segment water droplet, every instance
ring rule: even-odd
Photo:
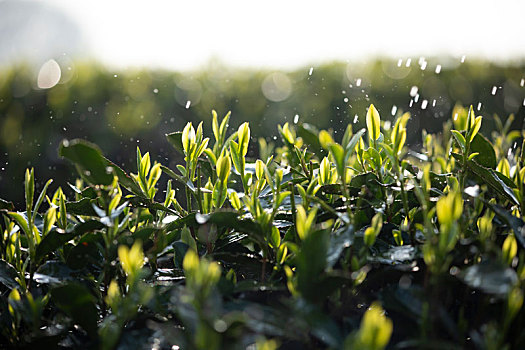
[[[399,59],[397,63],[397,67],[401,67],[402,63],[402,59]]]
[[[157,94],[159,91],[156,87],[153,91],[153,93]]]
[[[482,103],[480,102],[478,102],[477,109],[477,111],[480,111],[482,106]]]
[[[461,58],[461,63],[464,63],[466,58],[466,57],[464,54]]]
[[[420,69],[423,70],[425,70],[427,66],[427,62],[424,57],[420,57],[418,63],[420,65]]]
[[[396,114],[397,110],[397,106],[395,105],[393,105],[391,110],[391,114],[394,116]]]
[[[493,86],[491,94],[494,95],[495,95],[497,91],[497,87],[495,86]]]
[[[361,78],[358,78],[356,81],[356,86],[359,87],[360,86],[362,81]]]
[[[423,100],[421,105],[421,109],[425,110],[427,108],[428,102],[427,100]]]
[[[417,93],[414,99],[414,103],[415,101],[417,103],[419,99],[420,95],[418,94]]]
[[[310,67],[308,75],[311,76],[313,73],[314,68],[312,67]]]
[[[349,99],[346,97],[342,100],[346,103],[348,103]]]
[[[185,108],[188,109],[190,108],[191,102],[189,99],[186,103]]]
[[[408,58],[406,62],[405,67],[408,67],[406,68],[410,67],[411,63],[411,58]]]
[[[51,59],[43,64],[38,74],[37,83],[38,88],[43,89],[48,89],[53,87],[59,83],[61,76],[61,68],[55,60]]]
[[[438,74],[442,71],[441,70],[442,66],[439,64],[436,66],[435,73]]]
[[[297,124],[299,120],[299,116],[297,113],[294,117],[294,124]]]
[[[525,78],[522,78],[520,82],[520,86],[523,87],[525,86]]]
[[[114,78],[117,78],[119,76],[116,74],[114,74]]]
[[[437,102],[435,98],[432,103],[432,107],[435,107],[436,106],[436,102]]]
[[[409,105],[409,107],[412,107],[414,102],[411,98]]]
[[[355,114],[353,122],[354,124],[358,122],[358,116],[359,115]]]
[[[418,87],[416,86],[412,86],[411,90],[410,91],[410,96],[413,97],[417,95],[418,91]]]

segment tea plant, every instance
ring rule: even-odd
[[[229,113],[220,121],[215,110],[212,116],[213,139],[205,137],[203,125],[187,124],[183,130],[166,136],[185,161],[171,170],[137,148],[137,172],[129,174],[104,157],[98,147],[83,140],[62,141],[58,154],[75,165],[80,178],[69,186],[75,198],[59,187],[48,197],[51,180],[46,183],[35,202],[35,178],[33,168],[25,172],[26,209],[17,212],[11,202],[0,200],[0,208],[3,218],[0,245],[0,347],[90,348],[227,349],[327,348],[334,349],[435,348],[519,349],[525,347],[523,297],[525,277],[524,196],[524,144],[507,153],[508,146],[524,136],[500,124],[493,136],[495,146],[481,134],[482,116],[458,106],[440,135],[423,134],[422,150],[409,150],[405,144],[410,114],[399,114],[393,122],[382,122],[379,112],[372,104],[365,115],[367,128],[354,132],[350,124],[340,142],[329,132],[307,124],[278,126],[283,145],[277,148],[260,139],[259,159],[246,158],[251,142],[249,123],[243,123],[229,135]],[[163,197],[158,190],[163,173],[169,177]]]

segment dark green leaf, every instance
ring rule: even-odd
[[[367,131],[364,128],[360,130],[355,134],[354,134],[348,144],[347,146],[343,145],[345,148],[346,155],[345,160],[346,161],[353,152],[359,140],[364,134]]]
[[[174,133],[166,134],[166,137],[170,144],[182,155],[184,155],[184,150],[182,142],[182,132],[172,132]]]
[[[48,254],[59,248],[69,241],[86,233],[101,229],[105,227],[103,224],[96,220],[90,220],[85,222],[77,224],[74,228],[65,233],[55,229],[52,230],[45,236],[37,247],[35,256],[37,263]]]
[[[505,295],[510,291],[513,286],[517,283],[518,279],[515,271],[507,266],[493,261],[483,261],[482,263],[471,266],[461,272],[459,276],[462,281],[474,289],[478,289],[490,294]]]
[[[14,206],[13,203],[2,199],[0,199],[0,210],[4,209],[5,210],[12,211],[14,210]]]
[[[95,184],[109,185],[113,180],[113,173],[117,176],[121,185],[125,187],[136,195],[143,195],[140,187],[134,182],[132,178],[128,175],[120,168],[105,158],[99,148],[95,145],[80,139],[76,139],[71,141],[64,140],[59,147],[59,155],[71,161],[76,167],[81,177],[90,183]]]
[[[470,160],[466,162],[469,170],[470,170],[500,195],[505,197],[515,204],[519,205],[519,201],[512,190],[497,174],[493,169],[488,168],[484,167],[479,164],[474,160]],[[452,154],[458,160],[458,155]]]
[[[301,137],[306,145],[308,146],[308,149],[318,154],[324,153],[319,141],[319,130],[312,125],[307,123],[303,123],[297,127],[297,136]]]
[[[484,136],[479,133],[478,132],[471,142],[470,147],[471,154],[476,152],[480,153],[474,158],[476,162],[483,166],[488,168],[495,169],[497,165],[497,161],[496,156],[494,149],[492,145]]]
[[[37,273],[43,276],[48,276],[57,280],[60,282],[64,282],[67,280],[72,280],[74,277],[74,271],[61,261],[49,260],[38,268]]]
[[[95,264],[99,265],[103,263],[102,253],[99,251],[99,247],[102,242],[102,238],[99,231],[95,233],[87,233],[81,238],[76,246],[72,248],[67,257],[66,261],[67,265],[73,269],[80,269],[84,267],[89,264]]]
[[[66,210],[68,214],[74,215],[93,216],[97,216],[97,215],[93,208],[93,204],[96,204],[96,200],[88,198],[82,198],[81,200],[74,202],[66,202]]]
[[[187,180],[183,177],[177,174],[173,171],[170,169],[166,167],[161,165],[161,168],[164,173],[171,177],[179,182],[184,185],[194,193],[198,193],[193,183],[189,180]]]
[[[525,223],[522,219],[517,217],[511,213],[511,211],[504,208],[499,205],[490,203],[490,202],[483,200],[484,203],[501,219],[514,231],[514,235],[521,248],[525,250]]]
[[[19,285],[15,280],[18,276],[18,274],[16,270],[13,266],[6,262],[2,260],[0,260],[0,282],[4,284],[7,288],[13,289],[19,287]]]
[[[178,215],[178,213],[172,209],[166,207],[162,204],[154,202],[146,198],[134,196],[130,198],[126,198],[128,199],[130,204],[135,207],[144,207],[149,209],[153,211],[157,211],[157,210],[165,212],[170,214],[177,215]]]
[[[52,300],[58,307],[74,320],[75,323],[80,325],[92,338],[95,338],[97,334],[97,328],[98,314],[95,302],[96,300],[86,287],[80,284],[74,283],[71,283],[54,288],[50,291]]]
[[[384,264],[391,265],[395,265],[405,263],[409,263],[413,261],[416,257],[416,250],[413,246],[409,245],[405,245],[403,246],[391,246],[385,251],[377,255],[369,257],[369,261],[378,262]]]
[[[330,236],[330,241],[328,251],[327,262],[329,267],[333,267],[338,261],[340,256],[344,249],[349,247],[352,245],[354,236],[354,231],[352,226],[342,228]]]

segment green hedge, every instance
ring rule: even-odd
[[[415,120],[409,113],[397,114],[394,123],[383,120],[373,104],[363,113],[366,129],[353,128],[350,123],[341,136],[305,123],[279,125],[279,138],[284,146],[274,150],[261,141],[258,158],[250,157],[251,124],[232,122],[229,114],[220,119],[214,111],[209,134],[201,124],[187,123],[181,131],[167,134],[167,140],[184,159],[173,167],[137,147],[130,173],[103,156],[98,146],[81,139],[61,141],[59,155],[76,167],[79,179],[68,187],[75,194],[69,195],[50,180],[38,191],[33,168],[25,171],[25,211],[16,211],[12,202],[0,200],[1,229],[0,252],[0,347],[134,349],[322,349],[521,349],[525,347],[523,295],[525,284],[525,156],[523,134],[510,131],[511,119],[495,128],[493,145],[480,131],[485,120],[471,109],[457,108],[439,134],[425,134],[421,149],[407,150],[407,130]],[[165,193],[159,193],[162,172],[169,178]],[[184,201],[177,200],[173,184],[180,184]]]

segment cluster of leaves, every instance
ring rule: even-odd
[[[423,149],[418,153],[405,147],[408,113],[398,115],[394,122],[383,121],[373,104],[366,113],[366,129],[353,132],[350,124],[339,143],[330,133],[307,124],[279,126],[283,146],[274,151],[263,139],[259,141],[260,160],[246,159],[251,138],[249,123],[244,123],[232,134],[228,134],[229,113],[220,121],[215,111],[212,119],[213,141],[203,135],[202,122],[196,128],[189,122],[183,130],[166,136],[185,159],[175,170],[155,162],[152,166],[149,154],[137,150],[137,174],[129,174],[104,157],[96,146],[81,140],[63,141],[58,152],[76,166],[81,179],[70,185],[75,197],[68,199],[60,187],[48,197],[49,180],[35,201],[34,170],[26,171],[25,187],[26,209],[22,212],[15,211],[11,202],[0,201],[3,219],[0,246],[0,346],[77,348],[240,349],[315,348],[348,349],[421,348],[454,348],[510,349],[525,348],[523,295],[525,286],[524,147],[512,147],[522,135],[508,130],[509,124],[500,126],[493,136],[495,146],[479,133],[483,119],[472,111],[458,107],[440,135],[423,134]],[[158,201],[157,186],[163,172],[170,178],[162,201]],[[176,198],[176,188],[184,192],[184,200]]]
[[[231,124],[237,126],[248,120],[253,135],[264,136],[270,143],[278,124],[293,120],[296,114],[302,122],[312,123],[322,129],[332,128],[341,136],[349,120],[353,120],[355,129],[365,127],[364,112],[372,100],[385,117],[392,109],[410,111],[414,122],[410,123],[407,143],[419,142],[421,126],[436,133],[451,113],[455,100],[481,107],[482,115],[491,116],[498,112],[502,117],[512,113],[522,116],[525,110],[522,102],[525,98],[524,78],[525,62],[509,62],[498,64],[469,57],[462,64],[459,57],[441,57],[427,58],[425,71],[417,63],[420,56],[406,58],[402,65],[395,59],[366,60],[362,62],[333,62],[315,65],[310,75],[310,65],[277,72],[270,69],[236,69],[214,61],[191,73],[151,69],[120,69],[104,67],[95,62],[71,61],[64,57],[55,57],[62,71],[60,82],[49,90],[36,88],[38,70],[22,64],[0,67],[0,191],[2,198],[8,198],[18,206],[23,206],[24,194],[12,182],[18,181],[28,165],[37,169],[39,179],[55,178],[55,186],[65,186],[65,180],[70,178],[70,169],[55,153],[61,139],[83,138],[97,144],[112,161],[126,169],[135,169],[134,158],[130,149],[134,149],[139,141],[153,151],[158,160],[163,159],[170,168],[183,161],[168,148],[163,135],[182,127],[189,121],[204,120],[205,132],[211,132],[211,110],[232,111]],[[283,98],[288,97],[281,101],[265,98],[263,86]],[[493,129],[492,117],[484,120],[484,128]],[[514,129],[524,128],[517,117],[512,125]],[[498,87],[496,95],[490,94],[493,86]],[[255,147],[251,147],[249,155],[254,155]],[[164,180],[159,186],[164,190]],[[439,66],[439,74],[434,73]]]

